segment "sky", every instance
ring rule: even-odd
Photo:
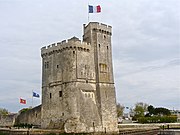
[[[39,105],[41,102],[41,98],[33,98],[32,104],[32,90],[41,94],[41,60],[40,51],[41,47],[70,38],[74,36],[82,39],[83,25],[88,23],[88,3],[95,6],[101,5],[102,12],[97,14],[89,14],[89,21],[94,21],[104,23],[112,26],[112,45],[114,76],[115,80],[116,96],[117,102],[127,107],[132,107],[138,102],[143,102],[156,107],[164,107],[170,109],[180,109],[180,0],[90,0],[6,0],[0,0],[0,88],[0,108],[5,108],[12,112],[17,112],[18,110],[26,107]],[[19,104],[19,97],[28,100],[26,105]]]

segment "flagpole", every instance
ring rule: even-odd
[[[89,10],[88,12],[88,24],[89,22]]]
[[[89,0],[88,2],[88,24],[89,22]]]
[[[21,97],[19,97],[19,109],[18,113],[19,113],[21,109],[21,105],[20,101]]]
[[[31,95],[32,93],[32,109],[33,107],[33,89]]]

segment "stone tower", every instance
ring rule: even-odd
[[[42,64],[42,119],[41,124],[42,128],[58,128],[63,130],[66,132],[113,132],[117,131],[117,123],[116,104],[114,83],[113,76],[112,58],[111,43],[111,27],[106,25],[95,22],[91,22],[87,25],[88,26],[84,25],[84,29],[83,42],[78,39],[79,38],[74,37],[70,39],[41,48]]]
[[[93,53],[94,55],[94,61],[96,77],[96,92],[98,104],[98,108],[100,108],[101,117],[103,129],[108,131],[113,129],[114,130],[115,130],[117,121],[116,110],[115,92],[113,75],[112,58],[112,53],[111,40],[112,30],[111,32],[112,27],[104,24],[100,24],[95,22],[93,22],[88,24],[86,27],[84,24],[84,30],[83,41],[84,41],[91,44]]]

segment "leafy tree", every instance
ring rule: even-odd
[[[133,109],[135,116],[134,114],[134,118],[135,120],[140,117],[144,117],[145,112],[147,112],[147,110],[148,104],[141,102],[139,102],[135,104],[135,106],[134,111]]]
[[[159,107],[161,108],[154,108],[151,104],[149,107],[148,105],[148,109],[147,107],[149,113],[146,115],[148,117],[154,115],[159,115],[163,116],[166,115],[170,115],[171,113],[169,112],[171,111],[165,108]]]
[[[8,114],[8,110],[4,108],[0,108],[0,115],[7,115]]]
[[[119,103],[117,105],[117,116],[119,117],[123,115],[124,109],[125,107]]]
[[[170,115],[171,113],[169,112],[171,111],[165,108],[159,107],[161,108],[155,108],[154,113],[156,115]]]
[[[155,108],[151,105],[150,104],[147,108],[150,116],[155,114]]]

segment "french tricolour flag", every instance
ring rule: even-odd
[[[89,5],[89,13],[100,13],[101,12],[101,8],[100,5],[96,6]]]

